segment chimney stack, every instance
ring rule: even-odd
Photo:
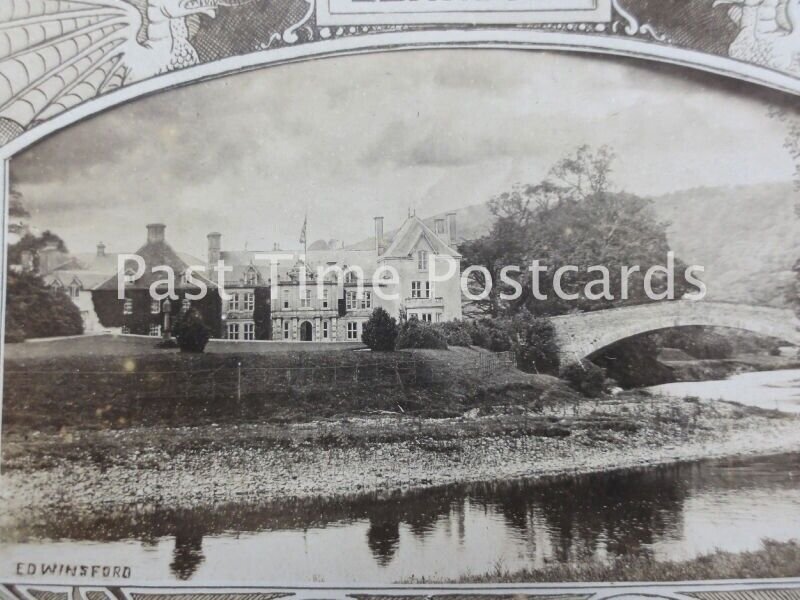
[[[434,222],[434,232],[438,236],[442,238],[446,242],[448,242],[447,238],[446,223],[446,219],[442,218],[436,218]]]
[[[446,214],[447,220],[447,231],[448,245],[449,245],[454,247],[457,242],[457,235],[456,216],[456,212],[451,212]]]
[[[150,244],[164,242],[165,238],[165,225],[160,223],[147,224],[147,242]]]
[[[375,227],[375,245],[377,253],[379,256],[383,254],[385,250],[384,237],[384,217],[374,217]]]
[[[97,254],[96,252],[97,257],[104,257],[105,255],[105,251],[106,247],[104,243],[102,241],[97,244]]]
[[[212,266],[217,264],[221,256],[221,233],[217,232],[212,232],[207,235],[208,247],[208,264]]]

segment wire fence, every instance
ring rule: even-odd
[[[92,398],[112,403],[116,400],[138,401],[175,399],[189,401],[198,397],[212,401],[230,401],[257,396],[276,390],[297,390],[312,388],[344,390],[360,388],[413,387],[452,382],[452,371],[446,362],[430,357],[420,358],[413,355],[395,359],[347,364],[286,366],[248,366],[239,361],[235,366],[171,370],[37,370],[21,369],[4,371],[4,395],[22,402],[50,395],[66,399]],[[484,377],[496,372],[512,369],[516,365],[514,352],[478,353],[473,363],[459,361],[459,367]]]

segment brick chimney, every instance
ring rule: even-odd
[[[385,250],[384,235],[384,219],[381,215],[381,217],[374,217],[375,229],[375,246],[377,253],[379,256],[383,254]]]
[[[151,244],[156,243],[160,243],[165,241],[165,225],[160,223],[147,224],[147,243]]]
[[[448,245],[453,246],[457,243],[457,236],[456,213],[454,212],[449,212],[446,216],[447,220],[447,224],[446,228],[447,234],[447,241]]]
[[[96,249],[97,250],[96,255],[98,257],[104,257],[105,255],[105,251],[106,247],[104,243],[102,241],[97,244]]]
[[[436,218],[434,222],[434,232],[440,237],[447,242],[446,219],[444,218]]]
[[[208,247],[208,265],[216,265],[220,259],[221,255],[221,233],[217,232],[212,232],[207,235]]]

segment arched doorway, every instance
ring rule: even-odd
[[[313,341],[313,326],[310,321],[306,321],[300,324],[300,341]]]

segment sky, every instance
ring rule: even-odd
[[[309,240],[335,238],[351,244],[371,235],[374,216],[384,216],[387,230],[398,228],[410,209],[423,217],[489,200],[516,183],[540,182],[554,162],[583,144],[612,146],[617,156],[613,178],[618,189],[650,197],[698,186],[738,185],[791,180],[794,166],[783,146],[786,126],[768,114],[773,103],[789,101],[749,85],[678,68],[629,60],[526,51],[469,49],[401,52],[326,59],[253,71],[165,92],[110,110],[53,135],[11,160],[12,185],[22,193],[35,227],[58,232],[73,252],[93,251],[98,240],[106,243],[109,252],[132,252],[144,243],[146,222],[165,222],[167,239],[177,250],[205,257],[207,232],[216,230],[223,234],[223,249],[297,248],[303,220],[308,215]]]

